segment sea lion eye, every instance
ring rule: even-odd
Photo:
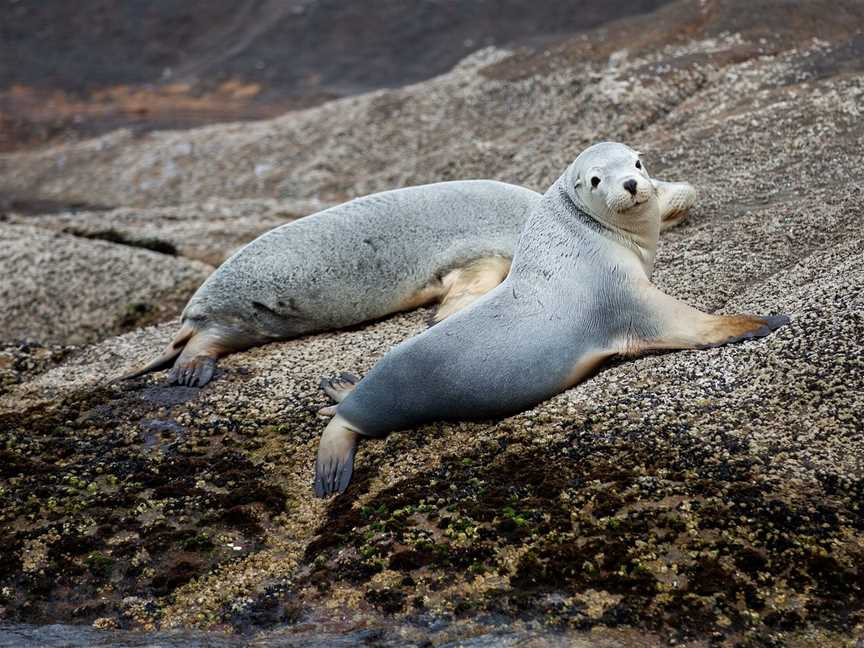
[[[595,176],[591,178],[591,184],[593,188],[596,188],[600,183],[600,178]]]
[[[635,165],[637,169],[641,169],[642,167],[641,163],[637,158]]]

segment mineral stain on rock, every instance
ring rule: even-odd
[[[702,452],[691,435],[671,432],[639,438],[623,437],[604,443],[585,430],[569,429],[561,441],[543,446],[543,450],[483,448],[467,457],[462,453],[446,456],[438,468],[372,496],[359,511],[348,504],[333,506],[317,540],[308,546],[306,558],[314,567],[307,579],[325,592],[343,585],[367,590],[366,600],[386,613],[415,613],[418,608],[445,606],[455,616],[484,612],[517,617],[528,614],[545,617],[551,625],[584,629],[602,625],[627,625],[662,631],[673,618],[679,640],[728,633],[745,635],[807,629],[817,619],[828,628],[841,629],[861,614],[864,604],[860,570],[864,524],[860,505],[864,480],[822,486],[821,492],[804,502],[762,480],[738,441],[726,439],[727,459],[716,463]],[[372,580],[386,569],[399,575],[387,589],[376,588]],[[452,596],[479,581],[493,581],[479,596]],[[587,592],[608,602],[599,608],[584,597]]]

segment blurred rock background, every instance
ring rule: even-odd
[[[445,72],[470,53],[487,46],[541,44],[629,14],[650,11],[669,0],[613,0],[609,2],[546,0],[540,8],[522,0],[368,0],[360,3],[337,0],[242,0],[235,2],[156,0],[88,0],[84,2],[3,0],[0,4],[0,41],[4,50],[0,63],[0,151],[9,151],[128,126],[138,131],[265,117],[380,88],[401,86]]]

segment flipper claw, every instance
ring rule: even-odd
[[[215,372],[217,360],[214,357],[201,355],[193,358],[187,362],[181,365],[175,365],[169,374],[168,379],[169,383],[184,386],[204,387],[212,378]]]

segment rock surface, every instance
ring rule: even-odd
[[[269,230],[296,219],[324,209],[332,205],[316,200],[221,200],[217,199],[200,204],[186,204],[174,207],[139,209],[123,208],[91,212],[69,211],[52,214],[25,215],[13,212],[6,217],[7,222],[30,225],[86,238],[104,240],[197,260],[215,267],[248,241]]]
[[[176,316],[196,288],[212,272],[212,267],[200,262],[176,258],[151,251],[66,235],[30,225],[0,223],[0,301],[3,305],[0,315],[1,342],[9,342],[20,339],[77,344],[99,340],[120,331]]]
[[[169,340],[174,324],[142,328],[83,347],[7,347],[0,355],[9,388],[0,398],[0,515],[7,550],[0,554],[0,618],[30,622],[110,623],[129,628],[184,627],[346,633],[366,629],[399,635],[408,644],[480,635],[506,620],[544,646],[571,637],[611,646],[677,644],[852,646],[864,631],[864,435],[864,194],[859,183],[864,152],[864,8],[856,2],[833,4],[827,18],[790,14],[782,1],[675,3],[646,19],[631,20],[540,53],[485,51],[440,78],[410,87],[343,100],[267,122],[135,137],[121,132],[80,145],[0,157],[2,190],[44,200],[122,205],[117,227],[185,211],[185,201],[320,197],[330,200],[401,184],[457,177],[495,177],[541,188],[586,144],[604,137],[627,141],[645,152],[650,173],[689,180],[701,189],[700,204],[684,225],[663,235],[655,280],[665,290],[711,312],[789,313],[793,322],[765,339],[712,350],[672,353],[613,363],[597,376],[525,413],[499,421],[431,425],[361,445],[353,485],[345,496],[323,503],[311,497],[312,464],[320,430],[318,376],[346,370],[363,374],[394,344],[423,329],[425,312],[414,312],[351,330],[270,345],[225,359],[215,382],[203,389],[167,388],[159,375],[121,384],[110,379],[152,356]],[[43,229],[77,227],[74,214],[2,226],[36,239],[65,236]],[[204,211],[190,238],[212,236],[211,215]],[[167,277],[181,259],[156,254]],[[749,22],[757,18],[778,26],[775,36]],[[100,220],[84,214],[81,228]]]
[[[46,143],[97,135],[125,126],[139,132],[276,116],[292,109],[306,108],[336,98],[423,80],[447,70],[465,56],[483,47],[542,42],[586,30],[623,15],[650,11],[670,0],[545,0],[542,12],[525,0],[365,0],[360,4],[337,0],[283,0],[205,1],[150,0],[142,3],[119,0],[43,0],[35,4],[13,1],[0,3],[0,40],[4,48],[0,63],[0,152]]]

